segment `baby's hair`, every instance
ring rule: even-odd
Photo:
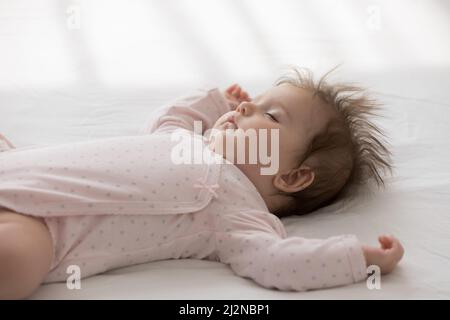
[[[385,135],[382,130],[369,120],[369,116],[380,116],[377,112],[381,105],[369,97],[365,90],[358,86],[347,84],[329,84],[326,79],[336,68],[328,72],[316,83],[311,72],[307,69],[291,67],[290,71],[275,82],[275,86],[283,84],[289,84],[312,92],[314,98],[319,98],[324,103],[337,111],[337,116],[332,118],[323,131],[313,138],[306,153],[299,160],[300,164],[310,159],[315,176],[314,181],[306,189],[293,193],[282,193],[292,198],[287,205],[273,212],[280,217],[290,215],[303,215],[340,199],[345,199],[359,187],[373,180],[379,188],[385,185],[382,173],[388,172],[392,174],[391,154],[386,146]]]

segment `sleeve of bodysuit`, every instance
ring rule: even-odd
[[[287,237],[285,229],[278,217],[266,212],[252,212],[216,216],[216,243],[218,260],[229,265],[236,274],[242,277],[250,278],[262,286],[282,290],[289,290],[300,291],[345,285],[358,282],[366,278],[366,264],[361,245],[355,235],[334,236],[326,239],[310,239],[299,237]]]
[[[197,121],[201,122],[202,134],[207,130],[212,128],[217,119],[225,113],[232,110],[220,90],[216,88],[211,89],[199,89],[191,95],[182,97],[158,109],[152,113],[142,129],[143,134],[147,134],[165,131],[170,131],[178,129],[185,129],[190,131],[194,131],[194,122]]]

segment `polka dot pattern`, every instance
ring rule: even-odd
[[[172,140],[170,135],[141,135],[110,138],[22,150],[21,152],[5,152],[0,159],[2,165],[0,191],[0,203],[15,211],[51,217],[64,215],[115,214],[174,214],[197,211],[204,207],[215,196],[206,188],[196,188],[192,185],[200,178],[205,181],[206,186],[215,185],[220,174],[220,165],[196,164],[175,164],[172,158],[171,151],[178,142]]]
[[[51,217],[45,218],[57,244],[55,258],[52,265],[52,270],[48,277],[47,282],[64,280],[66,276],[65,269],[69,264],[85,265],[82,269],[84,277],[127,265],[163,259],[195,258],[200,259],[214,259],[217,243],[214,230],[215,226],[213,216],[220,217],[245,208],[255,208],[264,209],[265,205],[261,201],[260,196],[248,180],[234,167],[222,167],[218,182],[221,187],[215,190],[218,196],[203,209],[192,213],[161,215],[94,215],[59,217]],[[230,248],[230,254],[244,253],[243,249]],[[231,225],[225,228],[230,237],[235,227]],[[104,192],[105,197],[114,197],[113,190]],[[154,205],[149,194],[144,197],[150,205]],[[171,194],[171,201],[175,195],[178,199],[181,193]],[[261,252],[267,241],[257,249]],[[246,194],[245,199],[235,194]],[[229,197],[235,197],[236,201],[231,202]],[[121,210],[127,210],[123,205]],[[104,182],[107,178],[102,176]],[[228,238],[220,241],[226,242]],[[226,184],[224,178],[228,180]],[[183,185],[182,181],[178,182]]]
[[[225,215],[215,215],[215,224],[220,231],[216,233],[216,240],[219,260],[230,265],[236,274],[247,278],[251,278],[264,287],[300,291],[338,286],[348,284],[362,280],[366,277],[365,262],[360,245],[356,237],[351,235],[337,236],[322,240],[297,237],[288,237],[284,234],[273,232],[260,232],[269,228],[274,228],[276,217],[268,215],[264,212],[255,212],[246,220],[245,212]]]

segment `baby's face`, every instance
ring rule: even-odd
[[[278,143],[279,161],[279,169],[282,170],[290,169],[298,165],[299,158],[306,151],[308,146],[312,139],[326,123],[326,120],[332,115],[331,111],[318,98],[314,98],[311,92],[307,90],[299,88],[289,84],[284,84],[270,89],[249,102],[242,102],[235,111],[228,112],[218,119],[213,128],[218,130],[233,129],[243,129],[243,131],[250,129],[257,131],[261,129],[267,129],[268,132],[273,129],[278,129],[279,135]],[[277,142],[270,139],[267,139],[267,150],[271,151],[271,143]]]

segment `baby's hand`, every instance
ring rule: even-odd
[[[404,253],[404,250],[398,239],[392,236],[383,235],[378,237],[378,239],[381,245],[381,248],[366,246],[362,246],[363,250],[366,261],[367,266],[374,265],[379,265],[382,274],[386,274],[391,272],[402,258]]]
[[[246,91],[242,90],[242,89],[238,84],[234,84],[224,91],[224,95],[227,100],[231,106],[232,110],[236,109],[238,105],[242,102],[247,101],[251,101],[251,99]]]

